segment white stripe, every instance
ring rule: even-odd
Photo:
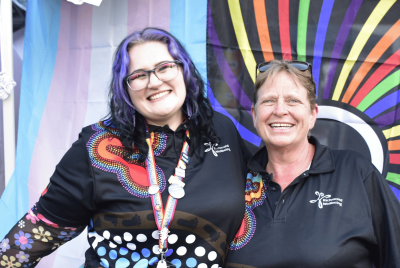
[[[108,112],[107,101],[108,87],[111,80],[111,68],[114,51],[118,45],[127,35],[127,13],[128,5],[127,0],[111,1],[113,0],[104,0],[99,7],[93,7],[92,28],[92,47],[90,75],[87,110],[85,120],[85,125],[89,125],[97,122],[105,116]]]

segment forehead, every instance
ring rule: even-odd
[[[296,79],[286,72],[283,71],[278,73],[274,76],[265,81],[263,85],[260,87],[258,95],[260,96],[265,95],[276,93],[284,95],[291,94],[301,95],[307,98],[307,91],[301,83]]]
[[[129,71],[131,72],[138,69],[152,69],[161,62],[166,61],[173,61],[173,58],[169,52],[166,44],[160,42],[153,41],[135,45],[129,50],[130,62],[129,67]]]

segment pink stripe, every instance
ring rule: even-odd
[[[47,184],[49,179],[53,172],[56,165],[74,141],[78,138],[78,134],[83,126],[87,107],[88,91],[90,72],[91,43],[92,5],[86,5],[78,6],[63,0],[61,4],[60,25],[56,61],[52,79],[33,154],[29,177],[29,205],[32,206],[38,199],[40,194]]]
[[[128,1],[128,29],[127,27],[128,33],[148,27],[157,27],[169,31],[170,23],[170,0],[135,0],[133,1]]]

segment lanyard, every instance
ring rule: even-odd
[[[189,145],[187,141],[184,141],[179,160],[175,171],[175,175],[170,177],[169,182],[170,182],[168,199],[164,211],[161,195],[158,184],[154,154],[152,146],[152,142],[154,139],[154,133],[150,133],[146,139],[149,149],[146,161],[146,169],[150,186],[149,187],[149,191],[151,198],[155,219],[159,232],[159,248],[163,258],[164,254],[167,249],[167,240],[169,231],[168,228],[173,218],[176,209],[177,199],[180,199],[184,194],[183,186],[185,185],[182,181],[185,176],[185,172],[186,166],[189,161],[188,155]],[[186,135],[189,139],[189,131],[186,129]],[[149,132],[147,126],[147,134]]]

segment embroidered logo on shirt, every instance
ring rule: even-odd
[[[321,210],[323,207],[323,206],[330,205],[337,205],[342,206],[343,199],[337,198],[331,198],[331,195],[325,195],[324,193],[316,191],[315,194],[319,197],[315,200],[311,200],[308,202],[313,203],[314,203],[318,202],[318,206]]]
[[[231,151],[229,145],[230,144],[225,145],[221,147],[218,147],[218,143],[212,144],[210,143],[212,142],[207,142],[209,143],[204,143],[205,146],[209,146],[210,147],[205,150],[205,152],[213,151],[211,152],[215,155],[214,156],[218,157],[218,153],[226,152],[227,151]]]

